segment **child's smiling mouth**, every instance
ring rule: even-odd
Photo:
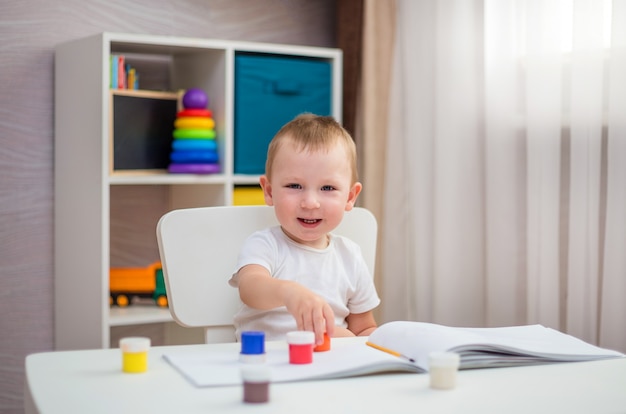
[[[321,219],[311,219],[299,218],[298,220],[304,223],[305,224],[315,224],[321,221]]]

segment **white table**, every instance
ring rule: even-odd
[[[626,412],[626,358],[590,362],[522,367],[460,371],[456,389],[445,391],[429,389],[429,374],[390,373],[343,379],[274,384],[270,385],[270,401],[266,404],[246,404],[242,402],[242,388],[238,386],[210,388],[196,388],[162,358],[163,353],[205,347],[207,351],[228,349],[239,350],[239,344],[213,344],[158,347],[152,347],[149,356],[149,371],[143,374],[125,374],[121,372],[121,351],[117,349],[49,352],[29,355],[26,359],[25,409],[27,414],[32,413],[134,413],[242,413],[371,413],[375,414],[394,413],[620,413]],[[333,347],[365,340],[361,338],[349,338],[344,340],[333,339]],[[268,343],[268,348],[287,346],[281,343]]]

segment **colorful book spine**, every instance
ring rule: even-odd
[[[136,69],[131,67],[128,70],[127,85],[128,89],[137,89],[136,86],[137,86],[136,81]]]
[[[114,55],[110,55],[110,71],[111,69],[110,78],[110,88],[113,89],[118,89],[118,55],[112,54]]]
[[[124,55],[119,55],[118,58],[118,89],[126,89],[126,76],[125,59]]]
[[[123,55],[111,54],[109,58],[110,60],[110,89],[139,89],[139,75],[134,67],[125,61],[125,56]]]

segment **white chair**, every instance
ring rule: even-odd
[[[206,343],[221,342],[231,342],[235,340],[233,317],[241,304],[237,290],[228,284],[240,249],[245,239],[254,231],[278,224],[271,206],[222,206],[173,210],[162,216],[157,225],[157,237],[171,315],[177,323],[185,327],[204,327]],[[372,213],[363,208],[356,208],[345,214],[343,222],[334,233],[346,236],[359,243],[372,276],[375,262],[377,223]]]

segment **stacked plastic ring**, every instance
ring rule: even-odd
[[[168,169],[170,173],[205,174],[220,173],[219,158],[216,139],[215,124],[211,110],[207,109],[208,103],[208,97],[202,89],[193,88],[186,91],[182,100],[183,110],[178,112],[174,125],[172,148]]]

